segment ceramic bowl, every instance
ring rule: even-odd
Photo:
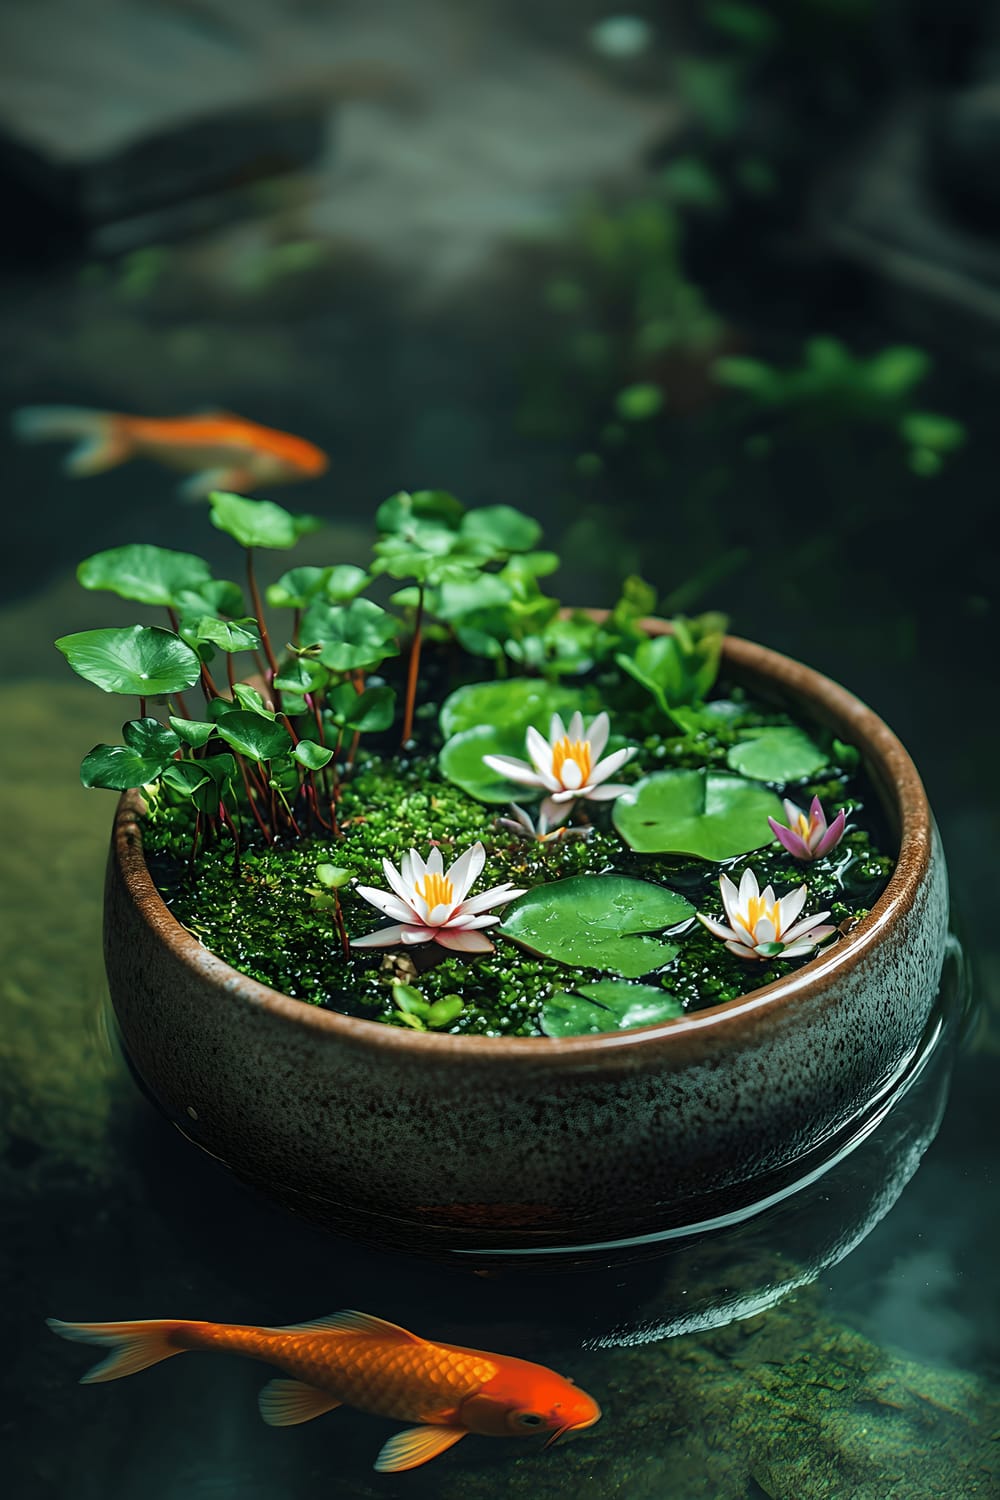
[[[723,651],[725,675],[857,746],[898,845],[896,868],[877,904],[849,935],[793,973],[725,1005],[641,1029],[567,1039],[455,1037],[386,1026],[310,1006],[248,979],[211,954],[169,914],[143,858],[140,797],[127,792],[119,804],[106,880],[105,953],[111,996],[126,1054],[144,1089],[189,1139],[267,1195],[318,1224],[377,1243],[433,1253],[585,1257],[707,1224],[782,1190],[881,1111],[918,1055],[938,988],[948,935],[947,876],[940,843],[920,778],[904,747],[877,715],[843,688],[802,664],[746,640],[728,637]]]

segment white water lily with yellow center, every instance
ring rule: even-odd
[[[600,713],[585,727],[582,715],[578,712],[573,715],[567,728],[559,714],[552,715],[548,740],[533,726],[526,731],[526,745],[531,764],[506,755],[485,755],[482,760],[490,769],[518,784],[543,789],[547,794],[541,805],[540,814],[551,825],[565,821],[571,803],[577,799],[609,802],[626,790],[626,785],[609,783],[607,778],[619,770],[637,753],[634,747],[621,748],[601,760],[611,730],[607,712]]]
[[[352,940],[351,947],[374,947],[411,946],[433,941],[458,952],[492,953],[494,946],[481,929],[497,924],[500,918],[487,912],[525,893],[508,882],[470,898],[467,894],[482,872],[485,862],[485,849],[479,841],[461,854],[445,872],[441,850],[432,848],[426,861],[413,849],[402,857],[398,871],[386,857],[381,862],[391,893],[360,885],[355,890],[367,901],[395,921],[394,925]]]
[[[830,914],[828,910],[798,921],[809,891],[805,884],[777,899],[770,884],[761,892],[754,872],[747,867],[742,876],[739,887],[725,874],[720,876],[720,889],[728,926],[699,912],[698,918],[712,934],[724,941],[727,949],[745,959],[797,958],[813,952],[817,946],[837,930],[834,925],[821,925]]]

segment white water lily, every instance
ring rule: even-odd
[[[537,820],[533,820],[530,814],[518,804],[512,803],[510,808],[515,817],[500,817],[496,819],[496,826],[526,841],[545,843],[566,840],[588,840],[595,830],[591,824],[566,826],[565,820],[570,810],[568,804],[558,807],[558,817],[554,828],[544,812],[540,812]]]
[[[493,944],[480,929],[495,925],[501,918],[484,913],[525,893],[508,882],[467,899],[468,892],[483,870],[486,853],[480,841],[462,853],[445,872],[440,849],[432,848],[426,861],[413,849],[402,858],[398,871],[386,857],[381,862],[391,893],[360,885],[355,890],[367,901],[394,920],[394,925],[352,940],[351,947],[375,947],[410,946],[435,941],[442,946],[459,952],[484,953],[493,951]]]
[[[809,892],[805,884],[777,899],[770,884],[761,892],[754,872],[748,867],[742,876],[739,888],[724,874],[720,876],[720,888],[728,926],[699,912],[698,919],[717,937],[723,940],[730,951],[745,959],[795,958],[805,956],[837,930],[833,925],[821,925],[830,914],[828,910],[798,921]]]
[[[531,764],[505,755],[487,755],[482,758],[487,766],[507,779],[526,786],[537,787],[548,792],[539,809],[550,825],[560,822],[563,805],[579,799],[599,801],[612,800],[626,790],[625,784],[611,784],[606,779],[623,767],[637,752],[632,746],[617,750],[604,759],[600,758],[609,737],[610,723],[606,712],[599,713],[585,729],[581,713],[573,713],[567,730],[560,715],[552,715],[548,741],[535,727],[529,727],[526,734],[526,745]]]

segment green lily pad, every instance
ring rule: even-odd
[[[669,928],[693,916],[695,908],[684,897],[662,886],[614,874],[577,876],[535,887],[510,905],[498,930],[528,950],[576,967],[601,970],[635,979],[667,963],[679,951],[674,944],[644,934]]]
[[[828,756],[805,731],[793,726],[768,728],[748,732],[747,737],[729,749],[726,759],[729,766],[743,776],[758,780],[780,783],[796,781],[813,774],[828,764]]]
[[[544,1003],[540,1019],[541,1028],[548,1036],[559,1037],[604,1033],[618,1029],[630,1029],[680,1017],[683,1013],[682,1003],[666,990],[651,985],[637,984],[622,980],[603,980],[588,984],[579,985],[574,993],[556,992]]]
[[[772,792],[740,777],[701,769],[661,771],[643,779],[616,799],[613,812],[614,827],[636,852],[686,854],[712,861],[723,861],[767,845],[772,837],[766,818],[783,816],[781,802]]]
[[[478,726],[487,726],[514,731],[516,744],[500,752],[524,758],[524,734],[531,724],[547,735],[552,713],[559,713],[565,719],[579,709],[587,718],[598,712],[600,705],[594,690],[556,686],[542,679],[514,678],[507,680],[499,679],[460,687],[449,695],[441,708],[440,721],[442,732],[446,738]]]
[[[533,790],[506,780],[484,764],[483,756],[499,754],[524,758],[524,735],[520,731],[496,728],[487,724],[478,724],[452,736],[443,747],[439,755],[439,767],[444,777],[478,800],[487,803],[506,803],[537,795]]]

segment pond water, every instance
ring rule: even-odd
[[[22,1500],[105,1497],[455,1496],[710,1497],[714,1500],[913,1500],[1000,1495],[1000,1334],[996,1282],[1000,942],[992,904],[1000,815],[992,794],[1000,717],[995,689],[995,356],[962,346],[948,320],[815,256],[788,254],[788,216],[772,231],[755,216],[696,220],[685,278],[673,265],[670,296],[693,286],[718,316],[708,334],[662,360],[624,353],[614,339],[632,316],[636,281],[655,302],[643,250],[618,255],[611,286],[596,262],[611,263],[620,204],[660,202],[643,172],[624,175],[603,226],[581,227],[574,191],[558,193],[544,230],[507,183],[503,216],[434,277],[334,219],[320,231],[301,203],[262,196],[257,217],[200,239],[113,258],[10,264],[0,274],[0,405],[51,402],[161,414],[221,406],[310,437],[332,454],[327,477],[273,497],[325,518],[295,560],[353,560],[368,544],[373,505],[399,487],[448,486],[471,505],[504,500],[539,515],[565,561],[558,585],[566,601],[604,604],[624,570],[640,570],[673,608],[721,607],[737,632],[810,662],[872,703],[914,754],[939,820],[953,882],[957,936],[920,1064],[866,1135],[783,1198],[733,1222],[574,1271],[433,1264],[329,1238],[257,1200],[158,1118],[126,1070],[108,1013],[100,947],[101,879],[113,799],[77,784],[80,755],[119,730],[119,706],[73,678],[50,644],[59,633],[134,619],[134,608],[75,586],[75,562],[99,548],[142,540],[202,553],[225,573],[230,545],[175,495],[175,475],[142,463],[76,482],[59,473],[60,451],[0,440],[6,494],[0,643],[5,669],[5,732],[1,738],[0,1193],[2,1200],[5,1492]],[[43,1321],[173,1317],[285,1325],[341,1308],[359,1307],[430,1337],[538,1359],[574,1377],[603,1407],[601,1423],[555,1448],[470,1438],[425,1468],[394,1477],[370,1471],[391,1424],[347,1410],[283,1431],[261,1423],[254,1398],[270,1371],[234,1357],[190,1357],[111,1385],[79,1387],[90,1353],[51,1337]],[[857,372],[824,406],[732,408],[704,383],[706,347],[792,366],[815,335],[835,336],[860,357],[919,342],[935,365],[910,406],[960,419],[968,439],[934,471],[896,439],[905,391],[885,422]],[[645,396],[619,402],[622,389],[655,384],[664,412],[639,416]],[[585,64],[545,38],[557,80]],[[646,217],[654,264],[670,261],[654,209]],[[601,81],[646,110],[643,75],[621,83]],[[489,126],[527,149],[508,110]],[[275,256],[286,242],[313,244],[312,255]]]

